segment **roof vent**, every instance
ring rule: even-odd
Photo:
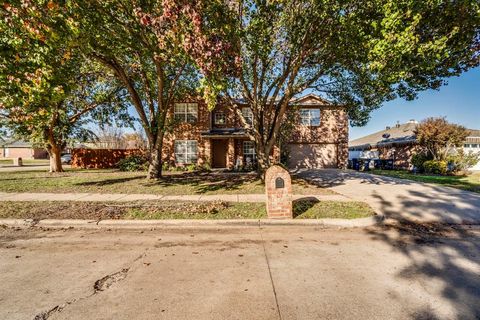
[[[386,126],[386,130],[390,130],[392,128],[390,126]]]

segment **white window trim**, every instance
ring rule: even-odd
[[[182,122],[189,123],[196,123],[198,120],[198,103],[175,103],[174,108],[174,115],[175,119],[179,119],[179,117]],[[193,115],[195,119],[194,121],[189,121],[188,116],[189,115]],[[189,111],[189,107],[195,107],[195,111]],[[183,108],[183,110],[179,109]]]
[[[252,124],[253,126],[253,113],[251,108],[249,107],[243,107],[241,110],[242,115],[246,123],[251,126]]]
[[[302,108],[299,110],[300,116],[300,123],[301,125],[315,127],[320,126],[321,122],[321,110],[318,108]],[[315,119],[316,118],[312,115],[312,111],[316,111],[314,110],[318,110],[318,123],[312,123],[313,119]],[[306,111],[308,112],[308,116],[305,117],[301,114]],[[303,122],[306,120],[307,124]]]
[[[174,144],[174,148],[175,162],[179,164],[189,164],[196,163],[198,159],[198,141],[196,140],[175,140]],[[186,149],[185,154],[184,152],[185,160],[183,161],[178,161],[177,156],[179,154],[177,151],[177,144],[182,144],[184,143],[185,144],[184,148]],[[195,144],[195,151],[191,151],[191,143],[194,142]]]
[[[249,141],[243,141],[242,147],[243,149],[243,154],[244,158],[248,157],[248,156],[252,157],[252,160],[255,160],[256,158],[256,151],[254,141],[247,140]],[[248,147],[249,151],[247,154],[246,149],[246,144],[252,144],[250,145],[252,146]]]
[[[219,125],[225,125],[226,123],[226,116],[224,112],[215,112],[214,115],[214,124]],[[218,116],[222,116],[223,120],[222,122],[219,122],[217,119]]]

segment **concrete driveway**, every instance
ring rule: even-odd
[[[301,171],[296,174],[319,185],[330,188],[334,191],[353,199],[367,202],[379,213],[391,219],[406,219],[414,221],[427,222],[466,223],[480,224],[480,194],[474,193],[453,188],[376,175],[348,170],[324,169],[326,170],[315,170]]]
[[[411,226],[358,229],[324,229],[309,227],[223,227],[192,229],[92,229],[84,230],[74,229],[52,230],[37,228],[13,229],[0,227],[0,319],[33,319],[37,320],[72,319],[329,319],[480,319],[480,230],[466,227],[431,231]]]

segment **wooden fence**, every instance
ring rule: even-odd
[[[100,169],[111,168],[115,168],[120,160],[132,155],[143,155],[142,150],[136,149],[72,149],[71,153],[72,155],[72,168],[93,168]]]

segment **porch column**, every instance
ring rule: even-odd
[[[200,144],[201,146],[199,150],[199,155],[198,164],[201,165],[206,165],[210,166],[212,165],[211,156],[211,139],[203,139],[203,142]]]
[[[229,169],[233,169],[235,164],[235,142],[234,138],[229,138],[228,141],[227,160],[227,168]]]

